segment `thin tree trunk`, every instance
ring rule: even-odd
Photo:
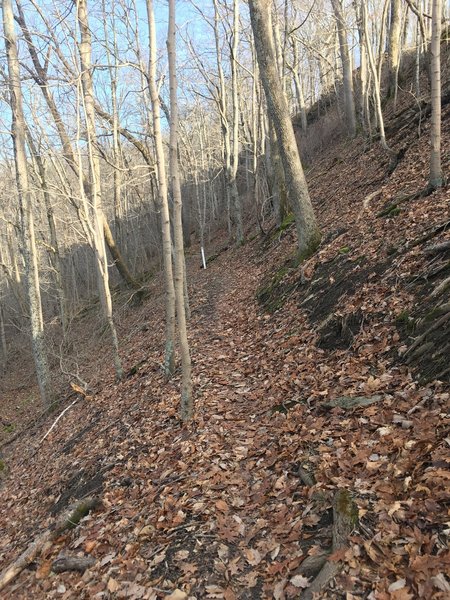
[[[285,175],[290,204],[295,214],[298,242],[298,249],[301,256],[305,257],[314,252],[320,243],[320,233],[313,210],[302,166],[286,99],[283,93],[280,79],[277,71],[270,22],[267,16],[270,12],[270,0],[249,0],[251,20],[261,77],[265,92],[269,115],[276,129]]]
[[[340,53],[343,72],[343,78],[345,110],[347,126],[350,137],[356,136],[356,125],[355,108],[351,59],[348,44],[348,34],[345,22],[343,8],[341,0],[331,0],[336,19],[339,42]]]
[[[170,94],[170,176],[174,207],[173,214],[174,218],[175,266],[175,288],[176,308],[180,346],[182,373],[182,380],[180,413],[182,421],[188,421],[192,419],[194,409],[192,391],[191,362],[187,330],[184,292],[185,266],[182,220],[182,202],[178,158],[178,118],[176,60],[176,29],[175,0],[169,0],[169,20],[167,44],[168,49]]]
[[[443,180],[441,162],[441,77],[440,54],[441,31],[442,29],[441,21],[442,5],[442,0],[433,0],[432,13],[431,63],[431,101],[432,105],[431,124],[431,141],[430,170],[429,183],[432,188],[440,188],[443,184]]]
[[[10,101],[12,116],[12,134],[16,171],[16,181],[18,193],[19,209],[21,221],[23,254],[24,258],[31,330],[33,354],[41,398],[44,405],[49,406],[53,403],[53,393],[45,346],[42,309],[39,281],[38,260],[35,239],[31,192],[29,186],[25,143],[26,135],[26,129],[23,106],[16,38],[11,0],[4,0],[2,5],[3,9],[3,24],[9,76]]]
[[[378,78],[372,46],[369,34],[367,10],[365,0],[361,0],[361,9],[362,21],[364,29],[367,54],[373,80],[375,104],[376,111],[380,136],[380,143],[385,150],[392,155],[392,152],[387,144],[384,126],[384,120],[382,111],[380,87],[380,82]]]
[[[27,139],[31,154],[36,164],[40,182],[40,186],[43,194],[45,209],[50,235],[50,245],[49,260],[55,274],[57,293],[63,336],[64,341],[66,341],[68,324],[67,305],[64,291],[61,259],[55,221],[54,213],[47,181],[46,171],[42,157],[37,150],[29,130],[27,130]]]
[[[164,368],[166,377],[170,378],[175,372],[175,290],[173,277],[172,256],[172,246],[166,172],[165,167],[165,159],[162,138],[160,118],[160,101],[156,81],[156,65],[157,61],[156,42],[156,32],[153,5],[153,0],[146,0],[147,13],[149,30],[149,49],[150,53],[149,66],[149,88],[152,106],[153,122],[158,180],[158,189],[159,205],[161,213],[161,220],[163,247],[163,256],[166,292],[166,339]]]
[[[116,375],[119,380],[124,375],[119,354],[118,339],[113,317],[112,299],[109,287],[109,275],[104,233],[104,225],[106,221],[103,214],[101,202],[101,180],[100,163],[96,148],[97,144],[91,66],[91,35],[88,21],[87,0],[77,0],[78,21],[80,30],[80,40],[79,49],[81,72],[81,81],[86,124],[87,142],[91,180],[90,185],[91,192],[90,197],[92,208],[93,240],[98,288],[104,316],[110,331]]]
[[[233,129],[233,135],[230,176],[231,180],[230,185],[231,199],[235,224],[235,238],[238,245],[242,243],[244,239],[242,216],[242,207],[237,186],[237,175],[239,159],[239,108],[238,85],[238,57],[239,35],[239,0],[233,0],[233,23],[232,40],[230,62],[231,60],[232,88],[232,107]]]

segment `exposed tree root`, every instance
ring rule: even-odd
[[[433,238],[437,234],[450,228],[450,219],[440,224],[425,231],[420,237],[415,239],[408,242],[403,246],[402,251],[407,251],[412,248],[422,244],[428,241]]]
[[[47,542],[51,542],[66,530],[74,528],[80,521],[86,515],[99,504],[98,498],[87,498],[80,501],[67,512],[61,519],[57,521],[53,528],[48,529],[39,535],[15,561],[0,574],[0,591],[19,575],[39,554]]]
[[[348,538],[358,521],[358,510],[348,490],[339,489],[334,496],[333,505],[333,532],[332,553],[336,553],[339,550],[346,547]],[[320,571],[310,585],[301,596],[302,600],[312,600],[315,593],[320,593],[339,572],[343,566],[339,560],[332,560],[328,558],[323,565]]]
[[[436,254],[450,250],[450,240],[448,240],[443,242],[430,246],[423,251],[428,254]]]
[[[413,344],[409,347],[405,353],[405,356],[410,357],[413,355],[415,350],[421,346],[426,339],[429,334],[438,329],[448,321],[450,320],[450,312],[447,312],[440,318],[436,321],[422,334],[417,338]]]

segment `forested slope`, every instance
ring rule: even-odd
[[[216,251],[206,270],[199,269],[198,247],[187,256],[191,311],[190,329],[196,408],[195,421],[181,427],[178,417],[178,376],[167,384],[161,370],[164,323],[161,278],[155,277],[141,307],[120,295],[118,326],[127,376],[117,384],[110,363],[90,342],[100,336],[88,314],[79,323],[78,335],[86,340],[85,361],[92,362],[88,393],[73,392],[56,414],[46,414],[4,448],[0,489],[2,567],[7,567],[66,512],[71,503],[90,497],[99,501],[77,527],[52,533],[36,558],[0,594],[3,599],[54,598],[306,598],[324,560],[333,578],[319,593],[319,598],[446,598],[450,589],[447,516],[449,439],[448,299],[450,193],[447,187],[426,195],[428,148],[428,114],[404,93],[396,110],[386,107],[388,140],[400,159],[392,172],[387,154],[379,145],[367,146],[359,139],[326,145],[308,167],[308,183],[323,234],[319,250],[299,265],[294,258],[296,244],[292,225],[273,226],[238,248],[229,248],[220,234],[215,239]],[[92,559],[84,573],[51,571],[54,561],[66,556]],[[450,107],[443,105],[443,169],[449,171]],[[338,543],[335,527],[344,514],[343,539]]]

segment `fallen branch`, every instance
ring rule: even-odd
[[[40,534],[14,562],[0,573],[0,591],[21,573],[39,554],[47,542],[51,542],[66,530],[74,528],[80,521],[85,516],[100,503],[97,498],[87,498],[80,501],[59,520],[56,523],[53,528],[47,530]]]
[[[57,418],[52,425],[45,435],[42,438],[39,443],[39,445],[44,441],[51,432],[62,417],[68,410],[78,402],[78,399],[75,399],[69,406],[65,408],[62,412]]]
[[[347,546],[347,541],[358,520],[358,509],[351,496],[347,490],[340,489],[336,493],[333,500],[333,533],[332,552],[333,554]],[[302,600],[312,600],[314,595],[320,593],[328,584],[340,571],[342,567],[342,563],[338,560],[333,560],[331,556],[326,561],[318,574],[309,586],[301,596]]]

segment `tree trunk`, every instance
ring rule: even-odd
[[[17,186],[22,235],[22,244],[25,268],[31,330],[33,354],[41,398],[44,405],[50,406],[54,400],[50,373],[48,366],[45,346],[42,309],[39,281],[38,260],[35,241],[34,224],[32,209],[32,199],[29,182],[25,143],[26,129],[23,106],[16,38],[11,0],[3,0],[3,25],[9,75],[10,103],[12,115],[12,134],[16,172],[16,182]]]
[[[286,98],[281,89],[281,83],[277,70],[270,21],[267,17],[270,13],[270,0],[249,0],[251,20],[261,77],[265,92],[269,116],[273,123],[277,134],[280,152],[284,169],[289,200],[295,215],[298,241],[298,249],[301,256],[307,256],[314,252],[320,243],[320,233],[313,210],[299,154],[293,127],[290,117]]]
[[[244,239],[242,216],[242,207],[237,186],[237,176],[239,160],[239,107],[238,84],[238,56],[239,34],[239,0],[233,0],[233,23],[232,40],[230,62],[231,60],[232,88],[232,107],[233,129],[230,180],[230,189],[234,220],[236,244],[240,245]]]
[[[150,57],[149,62],[149,86],[153,115],[153,124],[158,180],[158,193],[161,216],[161,221],[163,245],[163,256],[166,291],[166,340],[164,368],[166,377],[169,378],[175,373],[175,293],[172,262],[172,246],[166,172],[160,120],[160,101],[156,81],[156,65],[157,61],[156,42],[156,32],[153,5],[153,0],[146,0],[149,34]]]
[[[119,380],[124,375],[119,354],[118,339],[113,317],[112,300],[109,285],[109,275],[104,233],[104,225],[106,221],[103,214],[101,203],[101,177],[99,157],[96,148],[97,144],[95,120],[95,113],[91,67],[91,35],[88,21],[87,0],[78,0],[77,4],[80,33],[79,53],[80,57],[82,91],[86,124],[87,146],[91,179],[90,184],[90,199],[92,207],[93,240],[98,290],[102,306],[104,317],[110,331],[116,375]]]
[[[389,41],[388,62],[389,74],[388,97],[392,97],[396,99],[398,83],[398,74],[400,58],[401,30],[401,0],[391,0],[390,24],[389,33]]]
[[[58,301],[64,342],[66,341],[68,324],[67,305],[64,289],[61,258],[56,228],[56,223],[47,180],[46,171],[42,157],[37,150],[29,129],[27,129],[27,138],[30,151],[36,165],[39,178],[39,183],[43,194],[44,200],[45,210],[49,227],[50,239],[50,243],[49,260],[55,274]]]
[[[369,34],[368,20],[366,4],[366,0],[362,0],[360,1],[362,24],[364,29],[366,49],[370,68],[373,80],[376,114],[378,119],[378,123],[380,136],[380,143],[385,150],[392,155],[392,152],[387,144],[385,133],[381,101],[380,82],[378,76],[371,42]]]
[[[431,65],[431,101],[432,105],[431,124],[431,141],[430,170],[429,183],[432,188],[440,188],[443,184],[443,180],[441,162],[441,73],[440,58],[441,24],[442,0],[433,0],[432,13]]]
[[[271,121],[269,124],[270,156],[272,180],[272,189],[273,207],[277,224],[280,227],[288,214],[289,208],[287,198],[287,194],[285,176],[282,162],[279,150],[279,146],[274,126]]]
[[[343,11],[342,0],[331,0],[336,20],[339,42],[340,53],[343,73],[344,101],[345,105],[346,123],[350,137],[356,136],[356,121],[353,82],[352,67],[350,53],[348,45],[348,34]]]
[[[181,420],[186,421],[191,420],[193,416],[193,404],[190,353],[187,332],[184,291],[185,260],[184,251],[182,221],[182,202],[178,158],[178,113],[176,67],[176,30],[175,0],[169,0],[169,20],[167,44],[168,50],[170,94],[170,176],[174,207],[173,213],[174,219],[173,223],[175,247],[175,287],[176,307],[181,356],[182,374],[181,404],[180,408]]]

